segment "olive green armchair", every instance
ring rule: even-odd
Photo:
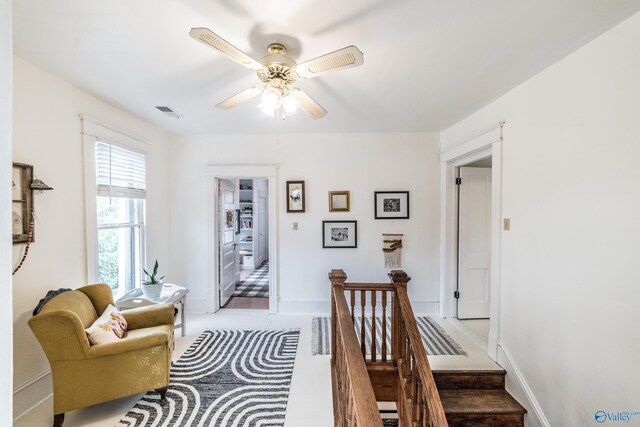
[[[114,300],[109,285],[97,284],[58,294],[45,304],[39,313],[31,318],[28,323],[41,345],[50,363],[53,383],[54,411],[54,427],[63,425],[64,412],[155,389],[164,397],[169,381],[169,374],[174,343],[173,339],[174,305],[168,304],[145,307],[122,312],[128,324],[128,328],[122,339],[112,343],[91,345],[85,331]]]

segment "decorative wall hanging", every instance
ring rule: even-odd
[[[350,191],[329,191],[329,212],[350,212]]]
[[[286,184],[287,206],[287,213],[305,212],[305,196],[304,181],[287,181]]]
[[[18,264],[13,270],[12,275],[15,275],[23,265],[27,257],[31,243],[34,241],[34,225],[35,215],[33,199],[34,190],[41,194],[44,191],[54,189],[33,175],[33,166],[20,163],[13,163],[12,176],[12,236],[13,244],[18,244],[25,243],[22,255]]]
[[[323,248],[357,248],[357,221],[323,221]]]
[[[409,219],[409,191],[378,191],[374,192],[375,204],[375,219]]]
[[[33,219],[33,213],[34,209],[33,200],[33,193],[31,186],[33,179],[33,166],[20,163],[13,163],[12,178],[12,231],[14,244],[25,243],[29,240],[29,229]],[[30,240],[34,241],[33,232]]]
[[[390,269],[395,268],[402,268],[401,262],[402,246],[403,248],[402,242],[403,234],[389,234],[383,233],[383,249],[385,260],[385,267]]]

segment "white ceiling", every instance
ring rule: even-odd
[[[581,46],[640,9],[640,0],[289,0],[22,0],[13,2],[15,53],[28,61],[121,108],[175,133],[210,133],[315,132],[411,132],[444,130]],[[224,112],[213,107],[216,103],[259,82],[254,73],[188,37],[190,27],[206,26],[256,59],[264,56],[269,42],[284,42],[297,63],[352,44],[364,52],[364,65],[298,82],[299,86],[329,111],[325,119],[313,120],[302,112],[278,124],[257,109],[257,98]],[[168,118],[154,108],[166,104],[185,116],[180,119]]]

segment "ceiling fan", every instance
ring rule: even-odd
[[[324,117],[328,112],[303,91],[293,86],[297,80],[312,78],[330,71],[335,71],[357,66],[363,64],[363,54],[356,46],[349,46],[299,64],[287,56],[287,50],[285,46],[279,43],[272,43],[267,48],[268,55],[257,61],[246,54],[207,28],[192,28],[189,34],[194,39],[224,54],[231,59],[256,72],[262,84],[247,89],[217,104],[216,108],[229,109],[262,93],[262,102],[258,107],[270,116],[284,118],[294,113],[299,106],[315,119]]]

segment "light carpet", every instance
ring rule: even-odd
[[[417,325],[425,348],[428,355],[468,355],[431,317],[416,317]],[[330,354],[331,342],[331,326],[330,317],[314,317],[312,320],[312,355],[326,355]],[[382,321],[381,317],[376,317],[376,350],[377,358],[381,360],[382,348]],[[367,351],[367,356],[371,354],[371,335],[372,325],[371,318],[365,318],[365,344]],[[391,321],[387,318],[386,329],[386,341],[387,355],[390,356],[391,348]],[[354,326],[358,342],[360,342],[361,326],[361,319],[356,316]]]
[[[185,353],[172,365],[170,382],[165,401],[160,401],[159,393],[149,392],[135,405],[117,425],[124,426],[283,426],[299,336],[298,330],[214,330],[204,332]]]

